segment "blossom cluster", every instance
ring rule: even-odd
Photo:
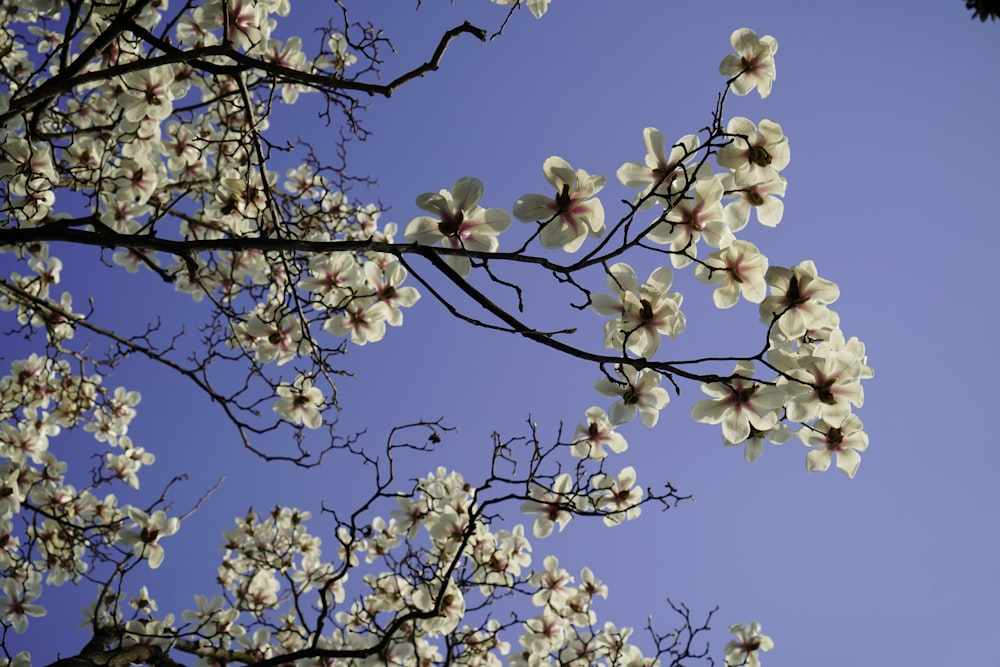
[[[159,509],[150,514],[135,506],[120,503],[117,495],[104,487],[139,488],[139,470],[154,461],[154,456],[133,442],[128,432],[141,396],[120,386],[112,391],[103,385],[101,376],[77,374],[68,361],[34,354],[11,363],[10,372],[0,378],[0,572],[4,573],[3,596],[0,600],[0,621],[22,634],[28,627],[28,617],[44,616],[46,609],[35,602],[46,587],[79,582],[86,576],[93,576],[92,564],[144,559],[152,569],[161,566],[165,553],[160,540],[177,532],[180,521]],[[51,451],[51,440],[73,429],[91,433],[96,442],[105,444],[112,450],[103,457],[104,465],[92,470],[88,484],[80,489],[68,480],[68,465]],[[21,525],[24,516],[34,517]]]
[[[372,664],[345,656],[387,638],[385,649],[374,656],[394,665],[441,661],[445,638],[449,638],[452,662],[462,665],[534,664],[543,657],[573,664],[651,663],[629,639],[633,630],[598,621],[594,603],[608,595],[608,588],[585,566],[576,578],[551,554],[536,562],[523,525],[496,529],[486,509],[498,500],[482,495],[458,474],[442,467],[417,480],[413,492],[394,495],[396,506],[387,519],[377,515],[362,527],[342,523],[336,531],[335,557],[325,559],[320,538],[309,532],[310,512],[279,506],[262,515],[251,510],[224,534],[225,552],[217,577],[226,594],[195,597],[195,607],[176,615],[158,615],[158,605],[144,586],[128,603],[135,611],[125,625],[129,642],[150,642],[164,649],[199,645],[203,661],[235,652],[264,659],[314,647],[346,655],[341,659],[307,661],[303,664]],[[529,598],[536,613],[518,617],[515,628],[474,611],[513,595]],[[316,641],[295,611],[308,603],[321,610],[329,629]],[[620,496],[608,515],[637,511],[638,495]],[[553,485],[585,505],[587,494],[561,478]],[[592,486],[598,490],[617,486],[597,476]],[[510,630],[516,630],[517,651],[507,638]],[[386,632],[393,622],[401,623],[394,633]]]
[[[170,362],[230,409],[270,422],[251,428],[234,416],[243,438],[281,428],[320,430],[337,401],[330,357],[351,345],[375,344],[421,297],[410,277],[429,287],[407,256],[430,257],[446,278],[474,291],[478,279],[504,284],[488,267],[497,258],[535,261],[580,288],[603,323],[603,345],[610,350],[594,389],[612,404],[590,407],[567,447],[577,471],[530,475],[508,494],[532,520],[531,537],[543,539],[581,515],[599,516],[609,527],[637,517],[650,497],[632,465],[612,473],[609,458],[628,449],[618,427],[637,418],[652,428],[670,400],[662,348],[683,334],[687,322],[673,273],[691,267],[721,310],[745,300],[758,306],[767,352],[738,361],[729,377],[707,376],[693,418],[720,426],[726,445],[743,445],[747,460],[759,458],[764,442],[785,443],[797,423],[809,470],[839,469],[853,477],[869,440],[853,410],[864,404],[861,382],[873,376],[861,341],[844,336],[834,309],[840,291],[807,260],[791,268],[774,267],[754,244],[737,237],[751,218],[770,228],[782,220],[789,146],[779,123],[738,117],[670,143],[656,127],[643,130],[644,158],[619,165],[616,180],[634,193],[621,220],[609,220],[600,197],[608,181],[553,155],[541,164],[547,191],[524,194],[506,208],[482,206],[485,185],[472,175],[416,198],[417,214],[402,228],[382,221],[382,207],[350,198],[350,178],[311,157],[282,171],[269,168],[271,106],[317,92],[353,122],[357,102],[342,91],[370,84],[360,76],[375,69],[379,36],[323,27],[319,51],[308,56],[300,38],[277,39],[276,22],[291,11],[289,0],[210,0],[168,18],[167,2],[141,2],[119,16],[108,3],[37,0],[0,8],[0,194],[7,232],[91,234],[124,272],[150,271],[213,313],[201,331],[210,351],[186,368],[152,343],[152,330],[129,339],[102,331],[61,291],[63,264],[45,240],[0,247],[23,268],[0,278],[0,306],[24,333],[42,332],[49,353],[16,360],[0,382],[0,624],[18,634],[46,610],[38,602],[45,587],[79,582],[99,566],[118,592],[136,562],[158,569],[167,559],[162,541],[182,527],[159,500],[142,506],[117,499],[140,490],[142,470],[156,461],[128,432],[140,400],[138,392],[104,386],[104,373],[122,359],[97,360],[76,334],[110,335],[121,357],[136,352]],[[393,512],[363,524],[338,523],[334,558],[324,558],[320,539],[307,532],[308,512],[280,507],[263,516],[251,511],[225,534],[225,555],[217,576],[223,595],[195,597],[195,609],[161,616],[147,589],[103,596],[88,613],[90,622],[124,628],[126,640],[195,652],[203,663],[248,662],[308,648],[357,652],[386,637],[384,651],[368,660],[407,665],[447,659],[467,665],[522,664],[649,664],[624,628],[598,623],[592,605],[608,591],[586,567],[575,579],[552,555],[535,562],[525,526],[500,527],[487,494],[443,467],[395,495]],[[776,39],[740,29],[719,69],[733,93],[769,95],[775,76]],[[74,429],[91,434],[103,449],[88,480],[70,484],[67,464],[50,452],[49,440]],[[726,648],[727,664],[754,664],[771,643],[756,624],[731,627],[739,639]],[[519,592],[528,594],[537,613],[506,625],[468,613]],[[247,385],[228,396],[213,390],[209,371],[229,362],[245,364]],[[634,248],[671,258],[642,281],[623,255]],[[609,294],[585,288],[575,273],[599,265]],[[537,18],[546,13],[550,0],[493,0],[503,6],[524,5]],[[39,81],[60,78],[46,104],[32,101]],[[554,255],[584,258],[569,265],[526,253],[537,244]],[[502,234],[527,237],[514,253],[500,253]],[[173,58],[174,50],[207,52],[205,58]],[[311,627],[301,609],[316,609],[321,623]]]

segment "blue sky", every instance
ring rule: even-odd
[[[520,194],[547,190],[540,164],[552,154],[610,180],[602,198],[611,219],[628,193],[612,177],[622,161],[643,159],[642,128],[657,126],[669,140],[703,128],[724,81],[717,71],[733,30],[743,26],[778,38],[777,77],[771,97],[730,98],[726,114],[777,120],[788,135],[792,154],[783,222],[774,231],[752,223],[744,235],[780,266],[813,258],[822,275],[839,283],[841,328],[865,341],[877,377],[866,383],[862,418],[872,440],[856,478],[805,472],[805,449],[796,439],[747,465],[739,449],[722,447],[719,428],[691,422],[689,409],[702,393],[686,384],[653,429],[626,426],[630,449],[619,461],[636,467],[643,486],[668,480],[697,499],[663,515],[649,509],[640,520],[611,530],[576,520],[561,534],[535,543],[536,562],[551,551],[572,572],[589,565],[612,592],[597,614],[620,625],[643,626],[648,613],[670,624],[667,596],[704,612],[719,604],[711,638],[720,664],[728,624],[759,619],[777,647],[763,658],[767,667],[908,664],[983,665],[1000,617],[998,448],[992,431],[995,310],[998,304],[991,248],[996,246],[999,135],[993,127],[1000,97],[1000,25],[973,22],[959,0],[900,3],[703,2],[555,0],[540,22],[520,10],[499,38],[485,45],[467,37],[451,44],[441,70],[409,84],[388,100],[374,100],[364,119],[375,135],[351,153],[352,168],[379,178],[379,195],[401,227],[417,213],[413,198],[471,174],[485,182],[484,206],[510,207]],[[344,430],[367,428],[373,445],[396,423],[440,416],[460,430],[410,473],[420,475],[440,464],[481,471],[492,431],[520,435],[530,414],[543,433],[579,423],[587,406],[610,404],[592,390],[598,369],[523,341],[456,322],[426,295],[380,343],[350,350],[345,364],[358,375],[341,383]],[[167,559],[154,578],[179,613],[196,593],[211,593],[221,534],[251,504],[262,509],[278,502],[312,509],[351,501],[358,479],[335,461],[308,473],[248,461],[229,431],[192,391],[162,372],[135,364],[115,379],[145,396],[129,435],[159,456],[144,489],[182,469],[190,474],[179,508],[224,475],[228,481],[167,546]],[[442,31],[468,18],[488,29],[498,26],[505,12],[487,3],[427,1],[418,13],[411,2],[377,0],[363,5],[398,48],[383,69],[388,79],[427,57]],[[711,291],[678,270],[689,329],[660,353],[673,358],[753,353],[764,338],[755,307],[744,304],[722,314],[712,308]],[[183,322],[188,304],[183,296],[147,297],[155,282],[123,284],[119,274],[81,261],[65,270],[88,281],[97,302],[116,318],[165,315],[165,321]],[[541,328],[562,322],[567,294],[532,274],[525,312]],[[46,634],[77,625],[80,602],[58,609],[52,591],[49,618],[33,621],[24,646],[54,659]],[[273,119],[274,130],[324,145],[326,132],[306,99]],[[578,341],[599,351],[601,318],[584,313]],[[314,17],[296,18],[299,0],[285,34],[308,30]],[[641,278],[655,265],[636,264]]]

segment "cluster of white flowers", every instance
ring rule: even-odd
[[[631,629],[618,629],[612,624],[597,625],[594,600],[607,597],[607,589],[586,566],[581,570],[578,584],[553,555],[544,557],[540,569],[532,569],[532,547],[521,525],[495,531],[480,504],[487,501],[458,474],[441,468],[418,480],[413,494],[398,495],[391,518],[376,517],[362,529],[339,528],[335,560],[324,560],[320,540],[308,532],[309,512],[279,506],[263,516],[251,511],[224,535],[226,551],[217,575],[228,596],[195,596],[196,608],[181,613],[182,626],[172,614],[157,616],[158,605],[145,588],[128,603],[138,614],[125,627],[140,641],[151,641],[165,650],[196,637],[213,649],[247,651],[262,658],[307,649],[313,640],[290,609],[302,606],[310,593],[328,611],[336,628],[321,638],[320,647],[333,651],[364,650],[380,638],[393,619],[404,619],[398,634],[391,636],[382,657],[392,656],[393,665],[440,659],[443,637],[457,632],[464,640],[452,646],[455,664],[476,666],[499,665],[504,655],[514,664],[533,664],[544,656],[577,664],[613,664],[624,655],[648,665],[640,650],[628,642]],[[525,593],[539,612],[519,621],[521,654],[513,653],[498,621],[488,618],[479,627],[461,626],[472,598],[478,606],[516,591]],[[635,471],[626,470],[617,478],[595,476],[596,505],[607,505],[608,517],[633,518],[642,492],[624,490]],[[360,582],[361,596],[345,603],[351,572],[362,560],[376,568],[365,570]],[[588,501],[562,477],[554,484],[565,493]],[[363,664],[346,660],[334,664]],[[542,534],[536,521],[535,536]]]
[[[150,515],[135,506],[120,505],[114,492],[99,496],[99,487],[119,483],[138,489],[138,470],[154,462],[154,456],[135,444],[127,433],[140,399],[139,393],[119,387],[112,391],[103,386],[100,375],[85,376],[74,373],[70,363],[35,354],[13,362],[7,375],[0,377],[0,569],[4,576],[0,619],[19,633],[26,631],[29,616],[44,616],[45,608],[33,602],[42,595],[42,584],[53,586],[81,581],[93,559],[110,555],[109,549],[131,550],[136,559],[146,559],[153,569],[162,563],[164,554],[160,539],[178,532],[179,522],[158,509]],[[116,450],[105,454],[105,469],[96,469],[88,487],[79,489],[67,481],[67,465],[50,451],[50,439],[77,428],[93,434],[94,439]],[[17,529],[15,523],[26,510],[26,504],[37,518]]]
[[[765,441],[786,442],[795,423],[812,471],[835,466],[853,477],[869,440],[852,409],[863,405],[862,382],[872,376],[861,341],[843,335],[833,304],[840,293],[808,260],[792,268],[774,267],[754,244],[736,237],[752,216],[769,228],[781,222],[790,149],[778,122],[735,117],[700,137],[689,133],[670,145],[656,127],[643,130],[644,159],[622,163],[616,173],[619,184],[636,191],[624,219],[610,224],[599,196],[607,181],[552,155],[541,166],[549,192],[524,194],[507,209],[482,207],[484,184],[470,175],[415,199],[419,209],[395,243],[397,224],[381,222],[381,208],[349,199],[346,187],[313,159],[279,173],[268,168],[262,138],[272,102],[321,89],[350,115],[349,97],[321,83],[343,81],[361,56],[375,62],[373,41],[327,27],[318,54],[307,57],[300,38],[274,39],[277,18],[290,12],[289,0],[208,0],[168,20],[164,37],[149,38],[167,10],[167,2],[138,3],[123,34],[112,3],[76,2],[71,17],[87,20],[64,34],[54,30],[69,5],[61,0],[33,0],[0,7],[0,196],[9,223],[3,231],[69,230],[97,235],[127,272],[150,269],[198,302],[211,302],[215,319],[204,331],[214,361],[245,361],[266,387],[246,412],[298,430],[320,428],[336,397],[324,334],[343,347],[378,342],[421,296],[410,284],[407,253],[441,256],[448,279],[470,281],[499,254],[500,238],[518,218],[528,230],[521,254],[532,244],[577,254],[594,240],[579,266],[601,266],[610,294],[586,291],[569,270],[553,272],[584,289],[592,310],[604,318],[605,365],[594,389],[613,403],[589,408],[565,450],[591,473],[532,476],[510,495],[533,520],[532,536],[544,538],[580,514],[600,516],[609,527],[637,517],[649,496],[631,465],[609,473],[608,457],[628,449],[617,427],[635,419],[652,428],[671,398],[661,383],[671,370],[658,362],[664,335],[675,340],[687,327],[673,273],[692,265],[695,277],[712,287],[715,306],[728,309],[742,299],[758,305],[769,349],[702,386],[709,398],[693,407],[695,420],[720,425],[726,445],[744,445],[747,460],[759,458]],[[360,527],[341,523],[335,560],[323,560],[319,540],[305,529],[310,513],[281,507],[262,517],[252,511],[228,533],[218,579],[226,596],[196,597],[196,609],[161,616],[144,587],[124,613],[125,593],[107,595],[90,610],[92,620],[124,626],[128,640],[170,648],[192,641],[204,663],[233,661],[227,651],[264,658],[305,649],[364,650],[383,635],[388,640],[377,659],[394,665],[441,661],[445,635],[461,638],[451,664],[494,665],[505,655],[511,664],[649,664],[629,640],[631,630],[598,624],[591,603],[608,592],[586,567],[575,580],[551,555],[535,571],[524,526],[495,530],[479,491],[443,467],[396,496],[397,509]],[[165,561],[162,539],[177,533],[181,521],[156,506],[122,504],[105,486],[140,489],[140,472],[156,460],[127,433],[140,399],[138,392],[104,387],[94,359],[67,347],[82,327],[101,333],[74,309],[70,293],[54,294],[64,267],[45,241],[1,247],[29,270],[0,277],[0,307],[25,331],[43,330],[52,356],[16,360],[0,382],[0,624],[19,633],[46,610],[36,603],[45,586],[80,581],[94,563],[113,564],[122,577],[138,560],[155,569]],[[741,28],[720,68],[732,92],[770,94],[777,40]],[[49,439],[78,428],[110,447],[84,487],[67,482],[67,466],[49,451]],[[467,612],[505,594],[526,591],[539,613],[519,623],[518,651],[504,638],[510,629],[494,620],[472,627]],[[730,628],[740,639],[726,648],[727,664],[754,664],[772,643],[755,624]],[[643,282],[620,254],[649,246],[671,258]],[[47,107],[25,103],[38,71],[69,78]],[[154,50],[207,49],[207,60],[165,58],[142,68]],[[88,215],[73,220],[56,210],[57,200],[77,203],[83,192]],[[493,0],[503,6],[525,5],[536,18],[546,13],[550,0]],[[322,635],[303,618],[306,603],[334,626]],[[115,340],[122,350],[150,352],[148,336]],[[223,249],[166,253],[167,242]],[[235,76],[220,75],[234,63],[258,63]],[[123,237],[162,241],[160,246],[120,242]],[[210,364],[202,359],[191,376],[199,381]],[[348,601],[348,581],[364,591]],[[91,54],[91,42],[108,39]],[[10,664],[28,664],[21,653]]]

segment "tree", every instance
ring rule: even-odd
[[[390,44],[375,25],[354,21],[342,2],[312,49],[301,38],[276,39],[276,25],[291,9],[281,0],[189,2],[170,10],[161,2],[46,2],[4,7],[0,244],[16,267],[0,279],[0,308],[11,313],[11,332],[37,342],[38,353],[14,361],[0,384],[3,462],[0,512],[3,648],[10,664],[28,663],[16,641],[63,583],[91,587],[90,642],[60,664],[171,663],[194,655],[207,664],[364,663],[646,663],[658,659],[681,665],[710,659],[702,638],[711,620],[672,603],[681,625],[673,631],[648,626],[645,641],[596,617],[595,603],[607,590],[588,568],[574,580],[555,557],[535,554],[524,526],[503,520],[512,508],[528,514],[535,540],[588,516],[610,527],[634,519],[650,504],[671,508],[686,497],[670,483],[641,487],[635,467],[614,465],[627,444],[617,427],[638,417],[651,429],[682,382],[698,383],[709,397],[694,406],[693,419],[722,426],[723,439],[755,461],[767,440],[784,443],[797,423],[810,471],[836,467],[853,477],[868,440],[853,409],[863,403],[862,381],[872,376],[861,341],[845,337],[831,308],[840,292],[809,260],[788,268],[773,266],[756,246],[736,236],[754,215],[766,227],[780,222],[790,148],[778,122],[724,116],[728,94],[770,94],[777,40],[739,28],[719,69],[725,78],[706,127],[673,141],[651,126],[641,133],[646,153],[620,165],[616,179],[633,193],[610,218],[600,197],[607,180],[552,156],[542,164],[546,192],[522,195],[509,210],[483,206],[485,185],[473,176],[415,198],[419,213],[402,230],[380,219],[385,208],[351,196],[364,180],[347,169],[350,140],[367,135],[362,107],[367,96],[386,97],[444,65],[452,42],[492,36],[468,21],[441,34],[427,59],[384,84],[378,78]],[[407,481],[416,460],[451,430],[440,420],[393,427],[379,452],[337,429],[339,359],[350,345],[374,344],[403,323],[404,311],[422,297],[436,300],[471,327],[508,332],[596,367],[605,407],[589,407],[573,433],[495,437],[487,452],[489,474],[473,482],[444,467]],[[155,458],[127,434],[141,395],[106,382],[135,359],[169,368],[210,399],[249,452],[276,465],[319,466],[324,460],[357,461],[374,473],[371,493],[323,510],[336,554],[322,551],[308,512],[286,507],[248,512],[226,533],[218,596],[198,595],[195,609],[162,613],[140,582],[145,568],[159,568],[188,515],[172,510],[172,485],[133,503],[118,502]],[[102,325],[102,312],[57,289],[63,265],[55,252],[89,246],[125,280],[142,270],[190,296],[201,323],[198,336],[158,323],[123,328]],[[760,305],[761,350],[747,357],[665,360],[663,337],[677,338],[686,327],[681,294],[671,290],[676,269],[712,286],[715,306],[726,310],[742,299]],[[569,325],[552,331],[531,325],[522,306],[540,273],[573,291],[565,310],[603,317],[604,350],[590,349]],[[332,151],[275,139],[268,122],[309,92],[323,101],[322,117],[338,138]],[[727,664],[754,664],[773,643],[756,622],[732,625]],[[72,432],[92,433],[99,463],[89,474],[55,457],[48,443]],[[522,3],[508,0],[494,33],[499,38]],[[525,7],[539,19],[549,3],[530,0]],[[645,282],[632,266],[656,262]]]

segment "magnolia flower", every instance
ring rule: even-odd
[[[549,606],[555,609],[561,608],[576,590],[572,585],[574,579],[567,570],[559,566],[559,561],[554,555],[548,555],[543,560],[544,570],[534,572],[529,579],[529,584],[540,587],[532,596],[532,602],[534,606],[541,607]]]
[[[343,336],[350,333],[351,342],[360,346],[372,342],[376,342],[384,338],[386,322],[390,314],[390,308],[384,301],[376,301],[372,298],[360,298],[354,300],[345,307],[343,315],[336,315],[329,318],[324,325],[324,330],[335,336]]]
[[[778,379],[779,386],[786,391],[788,400],[787,411],[788,418],[793,421],[804,422],[817,418],[836,423],[843,421],[851,412],[851,406],[861,407],[865,399],[861,382],[863,363],[853,350],[835,349],[825,342],[796,355],[783,350],[772,350],[768,360],[786,374]]]
[[[834,455],[836,455],[836,467],[850,478],[854,477],[861,461],[860,452],[865,451],[869,443],[868,435],[864,432],[861,419],[850,413],[837,427],[822,419],[800,430],[796,434],[804,445],[814,448],[807,454],[806,464],[808,472],[828,471]]]
[[[41,587],[39,583],[40,575],[36,572],[31,572],[27,578],[23,580],[13,576],[5,578],[2,588],[4,599],[0,599],[0,619],[10,623],[16,633],[21,634],[28,628],[28,616],[37,617],[45,616],[47,612],[45,608],[32,602],[41,595]]]
[[[727,442],[734,444],[742,442],[750,436],[753,430],[764,432],[774,427],[778,420],[778,413],[785,400],[785,394],[776,386],[759,384],[750,379],[754,376],[754,363],[749,361],[739,361],[733,372],[733,378],[724,382],[704,383],[701,387],[702,391],[713,398],[700,401],[693,406],[691,413],[692,418],[703,423],[722,424],[723,436]]]
[[[279,305],[272,303],[265,305],[260,305],[250,314],[245,325],[245,333],[254,339],[254,351],[257,360],[262,363],[276,362],[280,366],[290,361],[300,354],[306,354],[312,349],[309,339],[303,335],[302,323],[297,315],[291,312],[283,312]]]
[[[615,371],[621,380],[615,381],[607,377],[597,380],[594,385],[596,390],[603,395],[621,398],[609,409],[609,416],[612,424],[621,424],[633,420],[638,412],[645,427],[654,427],[658,420],[659,413],[669,402],[669,393],[660,386],[661,375],[649,369],[638,371],[630,365],[617,365]]]
[[[125,74],[122,78],[126,90],[121,97],[121,103],[125,111],[125,119],[134,122],[147,118],[155,120],[163,120],[172,113],[174,96],[171,87],[174,77],[172,66],[164,66],[150,69],[143,69]]]
[[[124,528],[118,531],[116,539],[119,544],[126,547],[132,547],[134,554],[139,558],[147,558],[150,569],[156,569],[161,565],[164,558],[164,549],[159,543],[159,539],[175,534],[179,528],[179,518],[173,517],[168,519],[164,511],[158,510],[149,515],[136,507],[128,507],[128,514],[139,530]]]
[[[721,202],[723,194],[723,181],[715,176],[704,180],[699,180],[694,187],[694,198],[683,200],[667,213],[665,220],[652,227],[647,236],[650,241],[662,244],[670,244],[671,260],[674,267],[679,268],[686,266],[697,256],[697,243],[703,236],[709,245],[719,248],[729,245],[733,239],[732,233],[724,221],[724,210]]]
[[[592,406],[586,412],[587,421],[577,426],[574,436],[574,440],[571,452],[575,458],[589,458],[595,460],[600,460],[606,458],[608,454],[605,447],[616,453],[622,453],[628,446],[623,436],[614,431],[614,425],[610,423],[604,410],[596,406]]]
[[[704,283],[718,285],[713,294],[713,300],[716,306],[721,309],[730,308],[736,304],[741,293],[746,300],[758,304],[765,298],[766,290],[765,274],[768,267],[768,260],[751,242],[735,239],[728,247],[712,253],[703,264],[699,264],[695,269],[695,276]]]
[[[348,45],[347,40],[344,34],[335,32],[330,35],[327,45],[331,53],[331,56],[322,55],[318,61],[317,66],[322,69],[328,66],[332,67],[335,71],[340,72],[357,62],[357,57],[352,53],[347,50]]]
[[[761,323],[769,324],[775,316],[780,316],[777,322],[778,329],[789,339],[800,339],[808,330],[824,328],[830,316],[830,311],[826,306],[839,298],[839,288],[832,282],[819,277],[813,260],[807,260],[790,269],[772,266],[767,271],[765,278],[771,289],[771,295],[764,299],[760,306]]]
[[[431,246],[438,242],[448,248],[485,252],[495,252],[499,246],[497,236],[511,225],[510,213],[498,208],[485,209],[477,205],[483,195],[483,184],[479,179],[472,177],[463,177],[454,182],[453,191],[442,190],[438,193],[425,193],[417,197],[416,205],[436,216],[419,216],[411,220],[404,231],[404,235],[408,241]],[[448,254],[444,260],[460,275],[467,275],[472,267],[468,257]]]
[[[635,469],[630,466],[623,469],[617,477],[602,473],[593,478],[593,487],[597,493],[595,504],[598,510],[606,513],[603,521],[606,526],[613,526],[618,525],[624,521],[633,519],[640,515],[641,511],[640,503],[643,495],[642,487],[636,486],[637,475]]]
[[[601,293],[593,296],[592,309],[600,315],[617,317],[605,323],[605,347],[626,350],[649,359],[658,349],[663,333],[674,339],[685,329],[686,320],[680,308],[683,297],[680,293],[668,291],[672,281],[672,270],[665,265],[653,271],[646,282],[640,288],[635,272],[627,263],[616,263],[609,268],[606,280],[614,295]]]
[[[741,624],[734,624],[729,627],[729,632],[736,635],[737,639],[729,641],[725,648],[726,655],[725,662],[727,667],[745,666],[750,667],[759,667],[760,663],[758,651],[768,652],[775,646],[773,640],[768,636],[761,634],[761,626],[759,622],[753,620],[748,627]]]
[[[558,525],[560,533],[572,517],[570,510],[575,506],[574,499],[568,495],[572,489],[572,480],[569,474],[563,473],[556,478],[551,489],[547,489],[537,484],[533,486],[532,497],[537,499],[524,502],[521,506],[521,512],[527,514],[540,514],[536,518],[533,525],[533,535],[538,538],[546,537],[551,534],[556,525]]]
[[[642,188],[635,201],[643,200],[639,208],[648,208],[657,196],[668,199],[687,188],[696,178],[698,171],[695,167],[688,168],[684,164],[692,161],[701,141],[695,134],[686,135],[672,145],[669,155],[665,151],[665,143],[662,133],[655,128],[648,127],[643,130],[643,139],[647,152],[644,163],[626,162],[619,167],[616,175],[622,184],[630,188]],[[654,196],[649,198],[651,192]]]
[[[755,210],[758,222],[766,227],[774,227],[780,222],[783,215],[783,201],[777,197],[785,196],[787,181],[782,177],[763,183],[740,186],[736,186],[734,175],[730,173],[722,177],[727,196],[735,195],[737,199],[725,205],[723,218],[730,231],[735,232],[742,230],[748,224],[751,209]]]
[[[277,387],[276,392],[279,397],[272,409],[284,419],[293,424],[299,424],[311,429],[318,429],[322,423],[321,409],[324,405],[324,398],[321,390],[313,385],[311,378],[299,376],[292,385],[282,384]]]
[[[762,99],[769,95],[776,75],[774,56],[778,49],[777,41],[770,34],[759,38],[752,29],[742,28],[733,32],[731,36],[731,44],[736,53],[728,55],[722,61],[719,68],[720,73],[728,78],[738,77],[731,84],[731,88],[736,95],[745,95],[756,87]]]
[[[761,120],[759,128],[749,119],[742,117],[735,117],[728,123],[726,132],[733,141],[720,149],[717,158],[719,165],[733,170],[733,177],[736,184],[742,186],[769,182],[778,178],[778,172],[788,166],[790,159],[790,152],[787,140],[779,123],[766,119]]]
[[[527,194],[518,199],[513,208],[514,216],[525,223],[536,220],[546,221],[540,233],[542,245],[550,248],[561,247],[567,252],[574,252],[579,249],[587,236],[598,237],[604,232],[604,209],[599,199],[590,199],[605,186],[604,176],[592,175],[581,169],[574,171],[566,161],[559,157],[553,156],[544,161],[543,170],[547,180],[557,189],[555,198],[539,194]]]
[[[411,307],[421,296],[413,286],[400,286],[409,273],[397,260],[381,268],[377,262],[370,261],[365,263],[363,267],[366,284],[375,291],[375,299],[386,306],[386,322],[391,326],[401,326],[403,321],[401,307]]]

